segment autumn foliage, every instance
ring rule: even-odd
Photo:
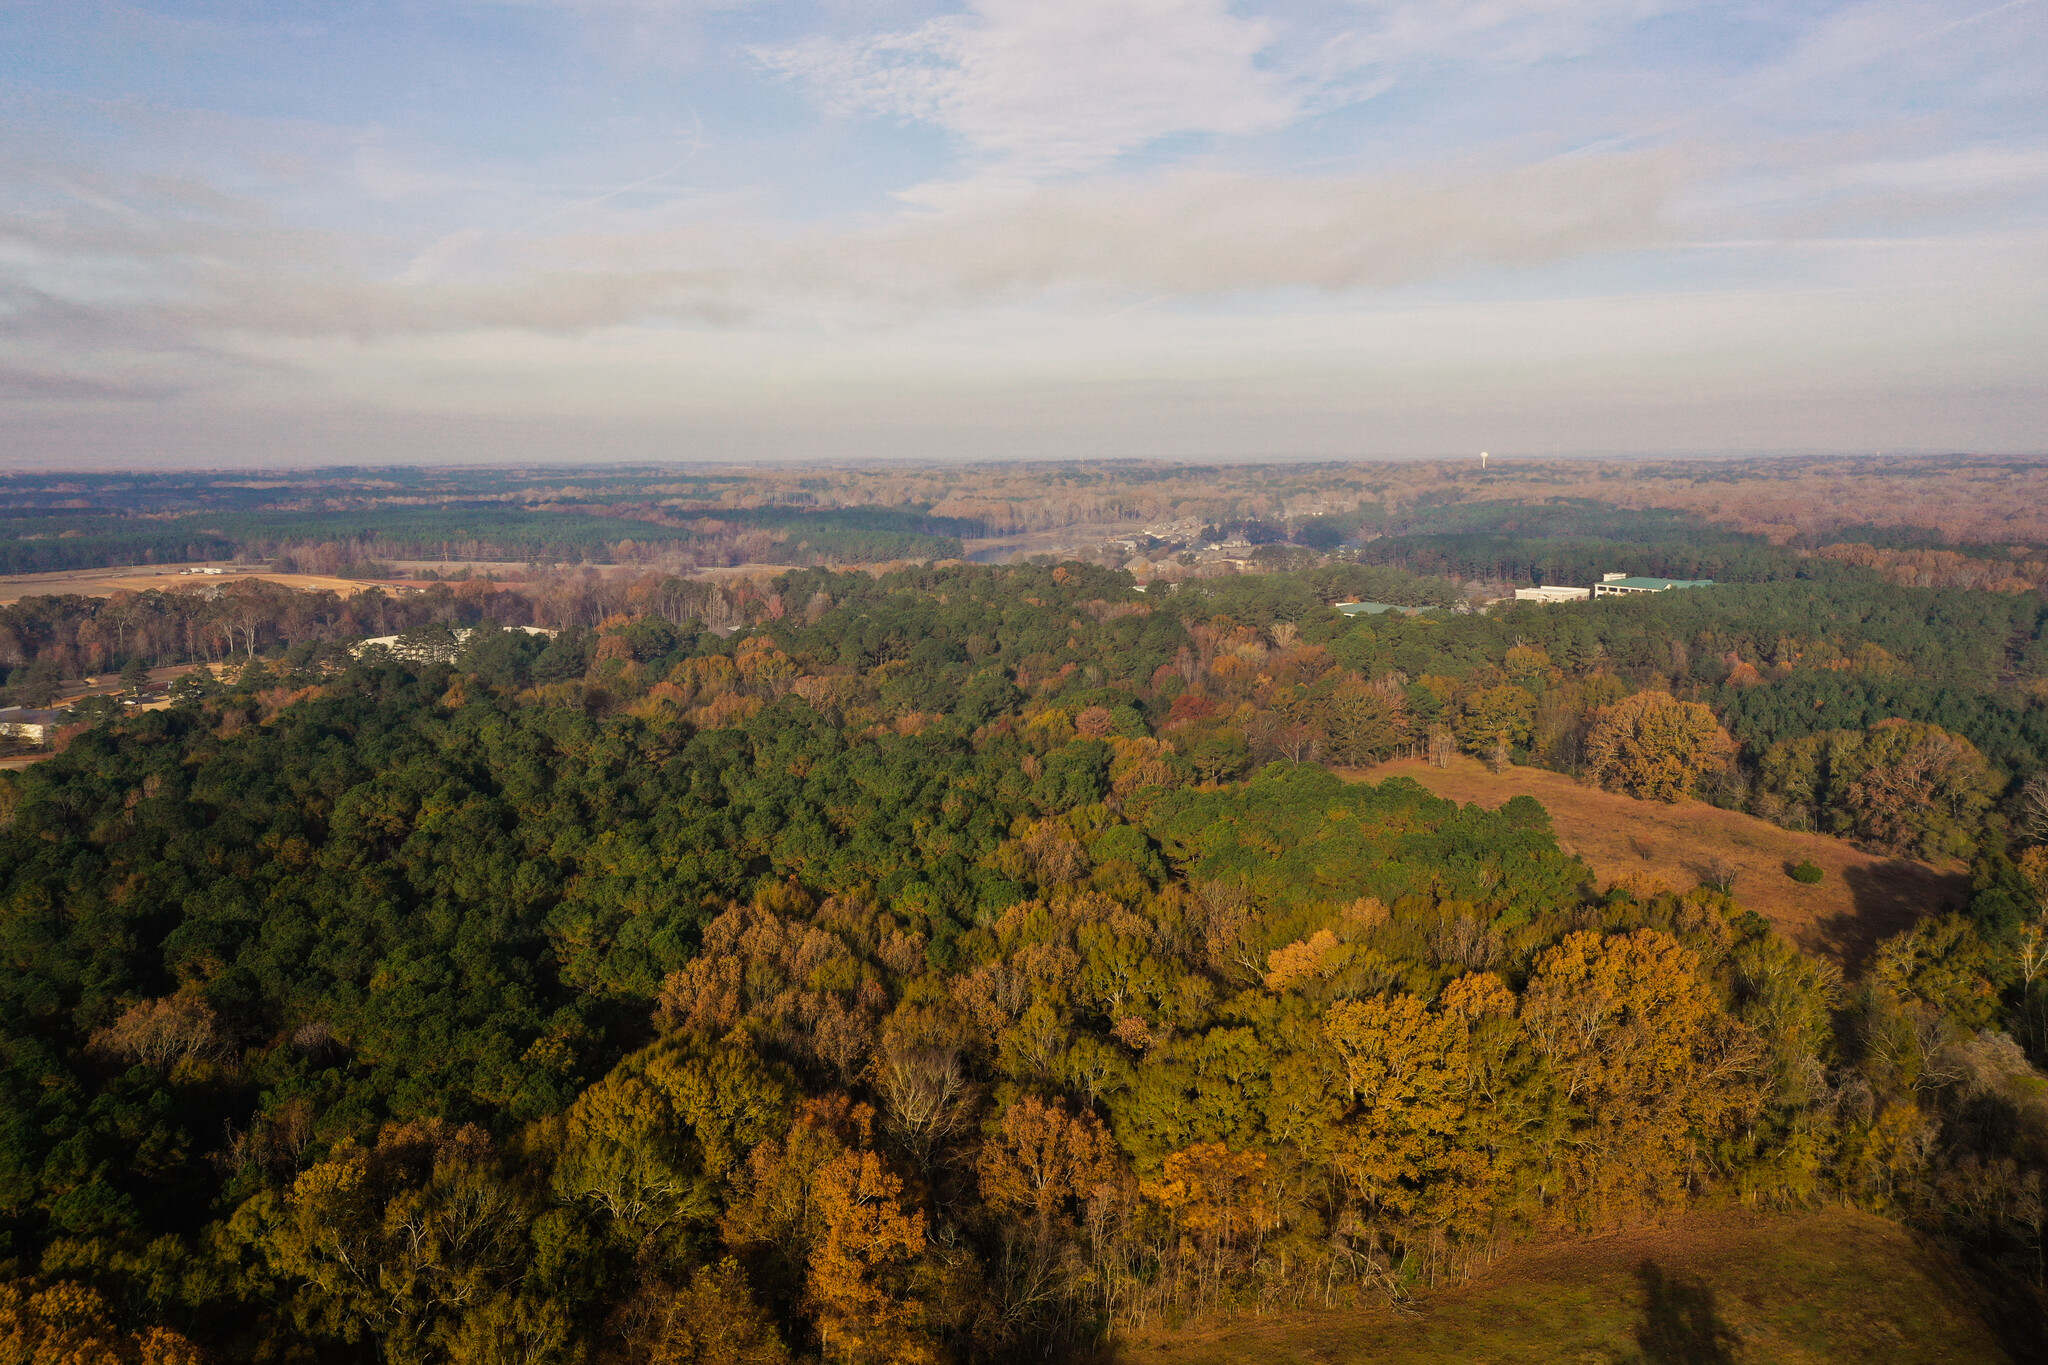
[[[1189,1319],[1398,1300],[1476,1273],[1517,1242],[1633,1227],[1698,1204],[1770,1210],[1854,1203],[1966,1246],[2020,1305],[2040,1281],[2039,1058],[2048,1053],[2048,823],[2025,776],[2026,708],[1944,724],[1855,711],[1913,698],[1928,657],[1999,638],[1970,668],[2024,664],[2017,595],[1982,593],[1874,639],[1817,620],[1796,583],[1676,600],[1349,621],[1322,606],[1320,571],[1139,596],[1119,574],[1079,563],[785,575],[739,637],[711,629],[659,583],[591,590],[585,628],[543,638],[483,628],[448,659],[285,657],[82,732],[71,748],[0,784],[0,1347],[23,1361],[322,1361],[342,1365],[913,1365],[1058,1357]],[[1602,885],[1533,799],[1460,806],[1371,764],[1457,750],[1586,773],[1646,799],[1696,792],[1905,853],[1972,857],[1972,904],[1885,942],[1855,980],[1781,941],[1730,885]],[[1862,580],[1837,604],[1915,591]],[[1739,766],[1713,706],[1750,746]]]
[[[1687,794],[1703,774],[1725,763],[1734,755],[1735,745],[1707,707],[1698,703],[1677,701],[1668,693],[1649,691],[1626,698],[1598,713],[1586,741],[1587,768],[1600,783],[1643,799],[1674,801]]]

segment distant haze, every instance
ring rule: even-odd
[[[744,0],[374,0],[255,4],[75,1],[0,5],[0,463],[12,467],[487,461],[1142,457],[1222,459],[1769,451],[2042,451],[2048,435],[2048,1],[1728,5],[1639,0],[1411,0],[1227,5],[1220,0],[984,0],[961,9],[910,3],[747,4]]]

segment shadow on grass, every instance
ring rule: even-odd
[[[1907,859],[1895,858],[1883,863],[1848,867],[1843,875],[1854,905],[1853,914],[1827,917],[1817,925],[1826,947],[1838,954],[1851,978],[1861,974],[1873,957],[1880,940],[1911,929],[1922,919],[1958,908],[1967,901],[1969,884],[1966,874],[1941,871]]]
[[[1644,1365],[1736,1365],[1736,1334],[1719,1318],[1712,1290],[1704,1285],[1667,1275],[1655,1262],[1645,1261],[1636,1272],[1644,1296],[1641,1319],[1633,1331]]]

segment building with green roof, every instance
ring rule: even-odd
[[[1672,589],[1714,586],[1714,580],[1687,580],[1611,573],[1604,574],[1601,582],[1593,587],[1594,597],[1632,595],[1667,591]]]

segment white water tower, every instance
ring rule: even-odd
[[[1482,451],[1481,454],[1482,471],[1486,469],[1489,456],[1488,452]]]

